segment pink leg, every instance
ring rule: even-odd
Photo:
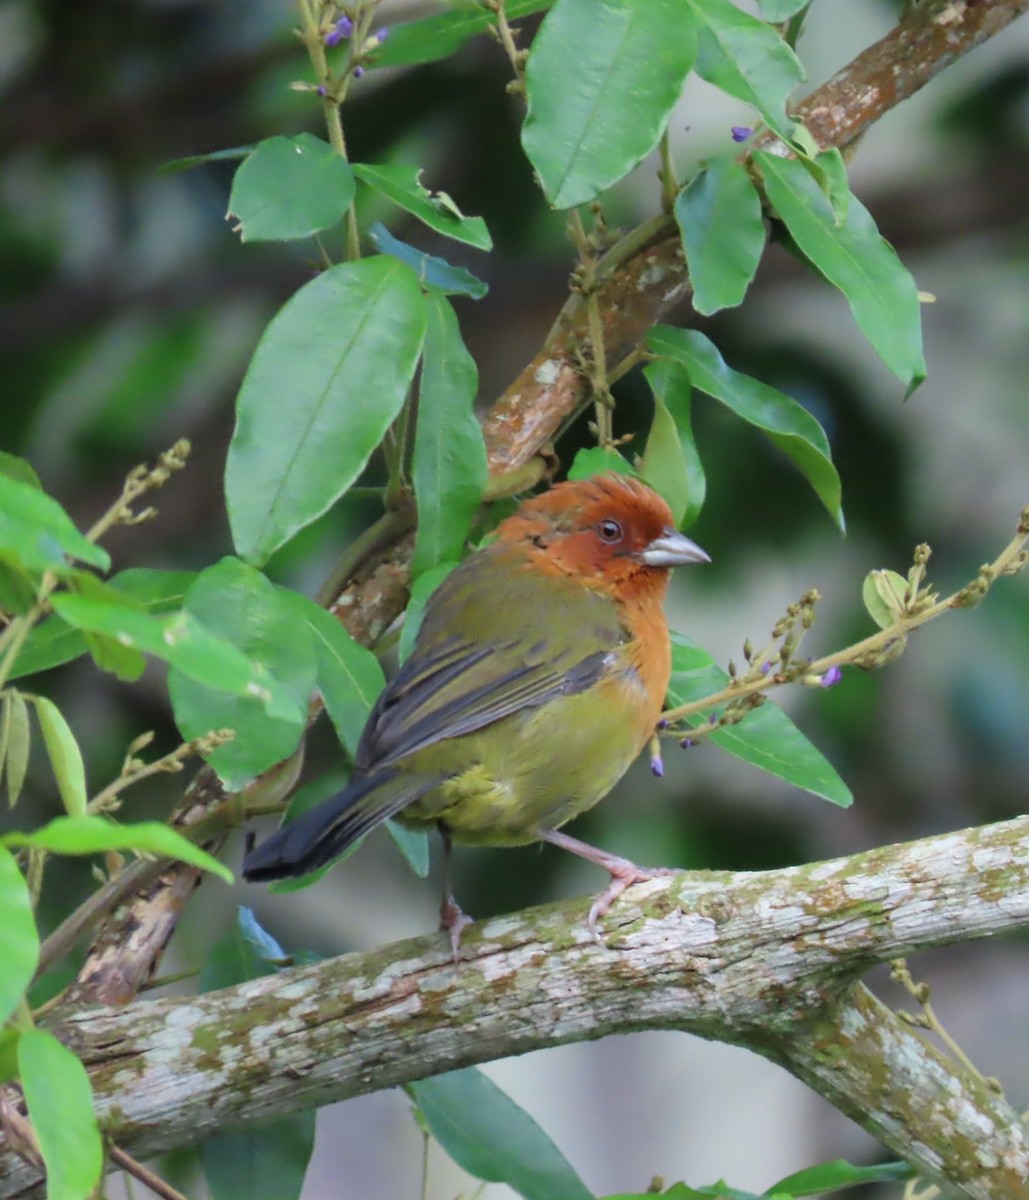
[[[670,868],[643,868],[622,857],[614,855],[558,831],[546,830],[538,832],[541,839],[577,855],[607,870],[611,876],[611,881],[607,888],[596,897],[589,911],[587,925],[596,942],[603,944],[597,929],[597,921],[606,914],[616,899],[629,887],[638,882],[673,874],[674,870]]]
[[[443,898],[440,909],[441,928],[449,933],[454,963],[458,964],[460,956],[460,941],[463,930],[472,923],[472,918],[463,912],[453,895],[451,863],[452,857],[452,838],[449,830],[443,822],[439,822],[438,827],[443,844]]]

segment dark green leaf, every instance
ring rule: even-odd
[[[433,1136],[458,1165],[478,1179],[505,1183],[526,1200],[592,1200],[592,1194],[540,1126],[477,1068],[467,1068],[410,1084],[408,1088]]]
[[[852,804],[851,792],[832,766],[780,708],[767,700],[762,706],[752,711],[738,724],[725,727],[712,734],[709,739],[725,750],[799,787],[842,807]],[[725,689],[730,677],[717,666],[711,656],[683,635],[672,633],[673,673],[668,695],[669,708],[694,702]],[[706,725],[706,714],[697,714],[687,719],[692,726]]]
[[[691,385],[688,373],[678,364],[668,358],[648,364],[643,370],[655,398],[670,415],[675,424],[685,473],[686,495],[685,509],[679,523],[680,528],[687,528],[695,522],[702,508],[706,493],[706,478],[693,435],[691,417]]]
[[[27,704],[21,693],[9,688],[4,694],[3,709],[4,733],[4,751],[2,755],[9,807],[13,807],[19,798],[27,771],[31,742],[31,735]]]
[[[0,837],[0,843],[12,846],[33,846],[59,854],[74,855],[88,855],[113,850],[145,853],[176,859],[204,869],[231,883],[233,879],[231,871],[205,851],[168,826],[152,821],[121,825],[101,816],[58,817],[33,833],[13,833]]]
[[[436,565],[423,573],[413,584],[400,636],[398,649],[400,661],[404,661],[412,651],[424,616],[425,607],[431,595],[457,564],[453,562],[445,562]]]
[[[657,325],[649,334],[649,345],[657,354],[666,355],[686,369],[694,387],[720,401],[749,423],[760,429],[799,468],[839,527],[844,529],[844,519],[840,503],[841,485],[824,432],[815,418],[793,399],[771,387],[729,368],[712,342],[699,332]]]
[[[675,214],[681,234],[693,291],[693,306],[700,313],[709,314],[741,303],[757,269],[766,240],[760,197],[743,165],[732,159],[722,158],[702,170],[678,196],[675,203]]]
[[[496,23],[496,14],[483,6],[474,4],[458,7],[423,19],[393,26],[388,40],[375,55],[373,66],[414,65],[434,61],[448,56],[460,48],[467,40]],[[553,0],[506,0],[505,11],[508,20],[512,21],[549,7]]]
[[[0,551],[0,613],[12,615],[24,615],[29,612],[35,601],[39,585],[39,571],[35,575],[24,568],[13,551]]]
[[[0,551],[14,563],[29,571],[43,571],[48,569],[63,573],[67,570],[66,555],[106,570],[111,562],[106,551],[90,542],[79,532],[61,506],[31,483],[21,482],[0,472]]]
[[[891,1183],[904,1182],[915,1177],[916,1173],[909,1164],[901,1162],[884,1163],[871,1166],[856,1166],[840,1159],[802,1170],[784,1178],[767,1190],[766,1195],[781,1192],[798,1197],[816,1195],[866,1183],[882,1182]]]
[[[427,878],[430,861],[427,833],[423,830],[410,829],[393,820],[386,820],[387,831],[414,873],[420,878]]]
[[[486,453],[481,428],[473,410],[478,382],[477,367],[464,345],[457,317],[447,299],[434,294],[428,298],[428,320],[423,352],[413,463],[413,479],[418,511],[417,537],[412,562],[414,577],[443,561],[460,559],[471,523],[481,503],[488,472]]]
[[[549,203],[562,210],[589,201],[628,172],[657,145],[692,65],[696,48],[695,22],[683,0],[558,0],[535,36],[526,66],[527,113],[522,132],[522,146],[538,174]]]
[[[39,940],[28,886],[12,854],[0,843],[0,911],[3,915],[0,925],[0,961],[4,964],[0,974],[0,1027],[15,1012],[34,975],[39,955]]]
[[[229,557],[200,574],[187,595],[186,614],[232,644],[246,659],[259,664],[267,677],[275,680],[276,691],[286,703],[274,716],[255,698],[209,687],[191,679],[175,667],[169,674],[169,687],[176,721],[185,738],[194,738],[212,730],[227,728],[235,730],[235,738],[205,756],[231,790],[239,789],[263,771],[293,754],[306,727],[308,703],[316,682],[315,654],[309,626],[296,620],[296,604],[255,569]]]
[[[236,429],[230,447],[226,472],[227,503],[235,544],[243,557],[261,561],[332,505],[354,482],[402,406],[420,352],[425,322],[425,303],[415,274],[390,256],[381,256],[334,266],[301,289],[274,317],[257,347],[239,393]]]
[[[308,599],[295,593],[286,593],[287,602],[295,605],[299,618],[306,623],[311,633],[317,664],[317,682],[327,710],[339,737],[351,758],[355,757],[359,741],[372,706],[385,684],[385,677],[377,659],[371,651],[357,643],[334,615]]]
[[[757,150],[753,157],[763,174],[767,196],[801,252],[846,297],[857,324],[890,370],[907,385],[909,392],[926,377],[922,345],[920,306],[915,282],[890,245],[880,235],[870,215],[856,197],[851,197],[844,222],[838,223],[834,207],[802,163]]]
[[[42,490],[40,481],[35,470],[27,460],[4,451],[0,451],[0,473],[8,478],[32,487],[38,490]]]
[[[353,171],[356,177],[437,232],[487,252],[492,248],[492,240],[485,223],[481,217],[467,217],[459,213],[445,194],[432,194],[419,183],[421,168],[400,164],[381,165],[353,164]]]
[[[566,477],[571,480],[584,479],[610,471],[632,475],[638,474],[630,463],[617,450],[607,450],[600,447],[590,447],[577,451]]]
[[[117,639],[106,635],[89,632],[85,632],[83,636],[86,646],[95,665],[101,670],[111,674],[124,682],[132,682],[140,678],[146,668],[146,660],[143,654],[133,647],[122,644]]]
[[[441,257],[430,255],[396,238],[379,222],[374,222],[369,231],[370,240],[384,254],[389,255],[410,267],[426,289],[446,295],[466,295],[474,299],[482,299],[488,292],[488,285],[463,267],[454,266]]]
[[[804,79],[804,71],[796,55],[773,28],[738,8],[731,0],[686,0],[686,6],[699,26],[696,71],[706,81],[756,108],[769,126],[783,137],[789,137],[794,123],[786,116],[785,107],[791,90]]]
[[[64,807],[71,817],[80,817],[85,815],[88,800],[83,759],[75,737],[59,709],[47,698],[37,695],[33,700],[47,753]]]
[[[12,679],[42,671],[75,659],[87,651],[84,634],[54,614],[31,630],[11,672]],[[134,600],[141,609],[155,616],[180,609],[186,593],[197,573],[186,571],[167,571],[138,568],[126,570],[111,578],[108,586]]]
[[[101,1136],[93,1109],[92,1091],[86,1071],[79,1059],[50,1033],[38,1028],[23,1031],[18,1043],[18,1064],[29,1115],[38,1141],[46,1172],[46,1193],[49,1200],[89,1200],[101,1178],[104,1154]]]
[[[164,173],[172,173],[190,168],[210,162],[227,161],[236,160],[245,158],[255,150],[255,145],[250,145],[223,149],[204,154],[187,156],[168,161],[158,166],[158,171]]]
[[[290,240],[307,237],[340,221],[354,198],[355,184],[350,164],[326,142],[307,132],[290,137],[277,136],[262,141],[237,169],[231,191],[228,215],[239,219],[241,238],[244,242]]]

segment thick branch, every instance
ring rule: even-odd
[[[1029,925],[1029,818],[818,864],[759,874],[692,873],[651,881],[631,889],[605,918],[606,945],[597,947],[585,929],[583,903],[555,905],[474,925],[463,939],[464,960],[455,968],[446,937],[432,935],[361,955],[350,955],[196,998],[136,1003],[121,1010],[93,1009],[68,1017],[58,1031],[91,1071],[98,1111],[118,1144],[138,1158],[205,1138],[243,1121],[258,1121],[467,1065],[566,1042],[643,1029],[678,1029],[750,1047],[786,1065],[956,1195],[989,1200],[1021,1196],[1015,1181],[1029,1179],[1029,1151],[1021,1124],[1007,1105],[853,985],[857,975],[873,964],[922,949]],[[0,1197],[22,1196],[38,1177],[10,1152],[0,1156]]]

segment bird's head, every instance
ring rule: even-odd
[[[659,495],[644,484],[625,474],[610,473],[581,480],[564,482],[524,502],[517,511],[497,528],[497,542],[523,550],[537,569],[549,574],[573,576],[586,586],[625,599],[663,596],[670,567],[711,561],[706,553],[677,530],[669,507]]]

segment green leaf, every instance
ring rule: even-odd
[[[707,315],[741,303],[758,267],[766,240],[760,197],[744,166],[733,159],[722,158],[700,171],[675,200],[675,214],[681,234],[693,291],[693,307],[700,313]]]
[[[13,856],[4,846],[0,844],[0,962],[4,963],[0,975],[0,1027],[15,1012],[33,977],[38,963],[40,945],[28,886]]]
[[[78,817],[58,817],[33,833],[13,833],[0,837],[0,843],[12,846],[31,846],[66,855],[89,855],[113,850],[130,851],[175,859],[209,871],[229,883],[234,880],[231,871],[208,853],[188,840],[175,830],[158,822],[141,822],[129,824],[118,824],[104,817],[90,815]]]
[[[894,1183],[907,1181],[915,1177],[916,1173],[908,1163],[894,1162],[865,1166],[856,1166],[844,1160],[839,1159],[799,1171],[781,1180],[766,1191],[767,1195],[782,1192],[798,1197],[816,1195],[866,1183],[881,1182]]]
[[[22,693],[9,688],[4,694],[3,709],[4,733],[4,752],[2,756],[8,796],[9,807],[14,807],[20,795],[27,771],[31,742],[31,733],[27,705]]]
[[[88,650],[96,666],[101,670],[114,675],[118,679],[125,682],[133,682],[141,677],[146,667],[146,660],[143,654],[133,647],[123,645],[117,639],[101,634],[85,632],[83,636]]]
[[[187,156],[167,161],[161,164],[157,169],[159,173],[171,173],[192,168],[210,162],[227,161],[244,159],[256,149],[255,145],[250,144],[245,146],[220,149],[209,153]]]
[[[699,332],[657,325],[649,334],[649,345],[657,354],[666,355],[686,369],[694,387],[720,401],[742,418],[762,431],[802,472],[840,529],[844,529],[840,479],[832,461],[825,433],[814,417],[793,399],[771,387],[729,368],[712,342]]]
[[[306,623],[312,638],[317,666],[317,683],[330,717],[342,744],[353,759],[372,706],[385,685],[385,677],[378,660],[372,652],[354,640],[337,617],[307,598],[291,592],[286,592],[287,602],[295,606],[299,619]]]
[[[261,660],[252,661],[234,645],[232,622],[228,621],[222,634],[209,628],[189,607],[169,616],[157,617],[143,611],[129,597],[119,598],[112,589],[103,597],[62,593],[51,598],[55,610],[66,622],[86,631],[103,634],[125,645],[143,650],[168,662],[181,677],[265,707],[271,717],[292,721],[297,720],[298,702],[293,690],[273,676]],[[218,726],[209,726],[198,732],[207,732]]]
[[[855,196],[850,198],[844,222],[838,223],[832,204],[801,162],[757,150],[753,156],[763,175],[767,197],[786,226],[797,247],[826,278],[845,295],[856,322],[890,370],[912,391],[927,374],[922,349],[921,317],[917,288],[911,275],[901,263],[892,247],[881,237],[869,213]]]
[[[60,505],[32,484],[20,481],[0,472],[0,551],[8,561],[30,572],[39,572],[50,569],[62,575],[68,568],[66,557],[79,560],[106,570],[111,562],[106,551],[86,539],[78,530]]]
[[[653,418],[643,453],[638,464],[641,477],[665,499],[671,509],[677,527],[685,517],[689,501],[689,484],[677,427],[671,414],[660,398],[655,397]]]
[[[671,416],[677,432],[685,480],[685,508],[678,523],[680,528],[686,528],[693,524],[699,515],[706,495],[706,478],[693,435],[691,416],[691,399],[692,387],[688,373],[678,364],[667,358],[648,364],[643,370],[657,403]]]
[[[419,183],[422,168],[401,164],[353,164],[353,172],[356,177],[440,234],[485,251],[492,249],[492,240],[484,220],[479,217],[467,217],[459,212],[445,193],[432,194]],[[391,31],[391,41],[398,31],[399,27]]]
[[[417,877],[426,878],[429,872],[430,860],[427,831],[421,830],[414,830],[406,827],[391,818],[385,822],[388,833]]]
[[[636,476],[637,472],[618,450],[610,450],[599,447],[589,447],[577,451],[567,475],[568,480],[580,480],[611,471]]]
[[[51,1034],[38,1028],[23,1031],[18,1043],[18,1064],[29,1115],[38,1141],[46,1172],[46,1193],[49,1200],[89,1200],[101,1178],[104,1154],[101,1136],[93,1109],[92,1091],[85,1068],[78,1058]]]
[[[49,699],[37,695],[33,700],[47,752],[64,806],[70,816],[77,817],[85,815],[88,801],[84,765],[80,749],[72,732],[61,712]]]
[[[548,202],[559,210],[588,202],[635,167],[658,143],[693,62],[696,48],[695,21],[683,0],[558,0],[535,36],[526,65],[527,113],[522,132],[522,147],[540,178]]]
[[[425,571],[413,584],[400,635],[398,650],[400,662],[405,661],[414,647],[424,614],[426,604],[433,593],[458,563],[452,562],[443,562]]]
[[[482,299],[488,292],[488,285],[465,268],[452,265],[441,257],[430,255],[396,238],[379,222],[374,222],[369,231],[371,241],[381,253],[392,256],[412,269],[424,288],[445,295],[466,295],[474,299]]]
[[[247,559],[261,561],[328,509],[354,482],[401,408],[417,362],[424,333],[425,304],[418,282],[411,270],[387,255],[334,266],[300,289],[275,316],[261,338],[243,382],[237,402],[237,422],[230,447],[226,472],[227,505],[236,548]]]
[[[767,700],[762,706],[752,711],[738,724],[725,727],[710,735],[710,740],[728,752],[797,786],[842,807],[852,804],[852,795],[833,767],[781,709]],[[672,677],[668,694],[669,708],[694,702],[728,687],[729,676],[717,666],[711,656],[684,635],[672,633]],[[707,723],[705,714],[696,714],[686,719],[693,727]]]
[[[699,27],[696,72],[709,83],[757,109],[767,124],[782,137],[790,137],[794,124],[786,115],[785,106],[791,90],[805,78],[804,70],[793,51],[772,27],[738,8],[731,0],[686,0],[686,9],[691,12]]]
[[[231,190],[228,215],[238,217],[241,240],[245,242],[287,240],[307,237],[342,220],[354,196],[355,184],[349,163],[325,141],[307,132],[291,137],[276,136],[262,141],[236,170]]]
[[[200,1146],[200,1158],[210,1191],[215,1200],[291,1200],[299,1196],[313,1148],[315,1128],[315,1111],[308,1110],[211,1139]],[[259,926],[249,910],[241,907],[232,931],[212,947],[199,977],[202,994],[277,972],[273,959],[284,956],[276,941]]]
[[[477,1068],[467,1068],[409,1084],[409,1090],[433,1136],[456,1163],[480,1180],[505,1183],[526,1200],[592,1200],[592,1194],[540,1126]]]
[[[29,612],[35,602],[39,580],[23,567],[13,552],[0,551],[0,613],[18,615],[23,615]]]
[[[765,20],[774,23],[784,22],[811,2],[811,0],[759,0],[760,9]]]
[[[481,503],[488,472],[486,453],[480,424],[472,411],[479,381],[476,366],[463,341],[458,320],[449,302],[440,295],[428,297],[428,322],[423,352],[413,463],[413,480],[418,512],[417,537],[412,562],[412,574],[416,577],[439,562],[460,559],[473,518]]]
[[[8,478],[42,491],[39,478],[35,470],[27,460],[4,451],[0,451],[0,473]]]
[[[55,614],[31,630],[9,677],[14,679],[54,667],[74,659],[88,651],[84,634]],[[186,592],[197,574],[193,571],[166,571],[135,567],[115,575],[108,583],[111,588],[137,602],[136,606],[154,616],[180,609]]]
[[[231,790],[237,790],[266,769],[292,755],[306,727],[308,703],[316,682],[315,653],[308,625],[297,621],[294,601],[259,572],[236,559],[227,558],[199,575],[187,594],[186,613],[231,644],[247,659],[260,665],[266,677],[274,678],[277,692],[285,703],[279,712],[269,713],[257,699],[206,686],[174,668],[169,674],[169,689],[176,721],[187,740],[222,727],[235,730],[235,738],[204,756]]]
[[[389,39],[376,54],[372,65],[376,67],[420,64],[445,58],[456,51],[470,38],[496,24],[496,14],[483,6],[474,4],[458,7],[423,19],[392,26]],[[505,13],[508,20],[513,21],[549,7],[554,0],[506,0]]]

